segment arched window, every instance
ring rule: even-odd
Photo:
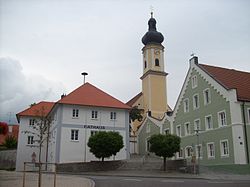
[[[159,59],[156,58],[155,61],[155,66],[159,66]]]
[[[144,61],[144,68],[147,68],[147,61]]]

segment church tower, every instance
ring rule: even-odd
[[[151,11],[151,17],[148,22],[148,32],[143,36],[142,41],[144,45],[142,49],[143,59],[143,75],[141,76],[142,84],[143,106],[144,111],[150,115],[158,119],[163,117],[165,112],[168,110],[167,100],[166,87],[166,78],[167,74],[164,70],[164,47],[161,43],[163,42],[164,38],[161,33],[157,31],[156,26],[156,21],[153,17],[153,13]]]

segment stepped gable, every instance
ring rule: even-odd
[[[245,72],[232,69],[227,69],[225,68],[212,66],[203,64],[199,64],[200,67],[206,72],[214,79],[224,87],[228,90],[232,89],[236,89],[237,91],[237,99],[240,101],[250,101],[250,74],[249,72]]]
[[[60,100],[56,103],[66,104],[77,105],[87,106],[104,107],[112,108],[125,109],[129,110],[131,108],[130,107],[117,99],[113,97],[96,87],[89,83],[86,83],[76,89],[69,94],[65,96]]]

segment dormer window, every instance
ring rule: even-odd
[[[159,59],[156,58],[155,61],[155,66],[159,66]]]

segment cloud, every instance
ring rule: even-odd
[[[57,101],[65,89],[61,83],[52,81],[47,79],[41,75],[37,75],[33,74],[29,75],[24,74],[23,69],[21,63],[17,60],[10,58],[0,58],[0,121],[4,121],[9,122],[10,119],[12,123],[16,123],[15,114],[27,108],[30,104],[35,102],[37,103],[43,100],[48,101]]]

